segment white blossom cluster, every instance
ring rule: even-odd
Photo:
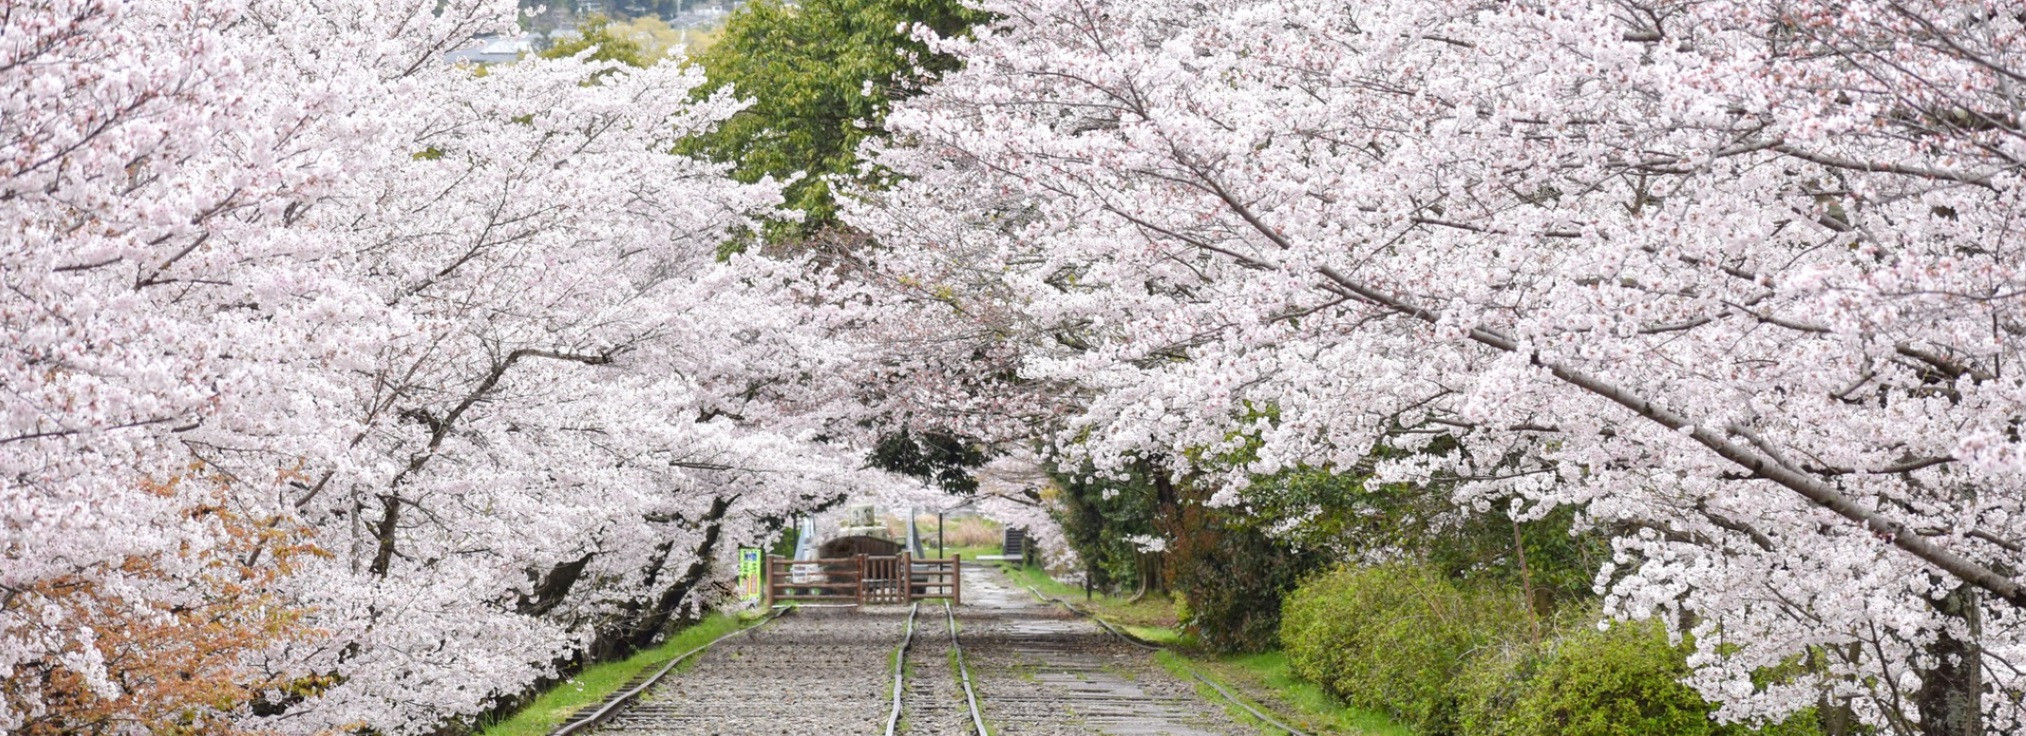
[[[911,295],[956,293],[945,311],[1019,349],[1023,379],[1073,397],[1057,438],[1103,470],[1149,455],[1202,459],[1257,441],[1257,461],[1230,472],[1228,501],[1242,502],[1245,477],[1295,467],[1351,469],[1385,446],[1378,481],[1457,481],[1462,501],[1516,503],[1523,517],[1568,505],[1615,540],[1616,560],[1597,580],[1614,615],[1662,618],[1695,641],[1693,684],[1731,720],[1773,719],[1806,707],[1843,706],[1892,733],[1965,706],[1994,734],[2026,726],[2026,330],[2026,18],[2015,3],[1944,0],[1399,0],[985,0],[998,23],[934,45],[966,64],[922,97],[897,104],[876,160],[904,177],[894,191],[868,194],[848,214],[889,248],[879,268]]]
[[[306,525],[315,548],[267,592],[304,616],[313,636],[285,639],[242,666],[307,684],[237,716],[252,727],[304,734],[340,728],[418,734],[479,713],[551,673],[614,621],[663,602],[691,612],[730,571],[732,549],[765,541],[795,512],[854,493],[905,494],[911,486],[860,468],[857,453],[824,442],[793,381],[846,357],[807,329],[777,287],[802,267],[753,256],[719,260],[717,250],[780,202],[777,185],[735,183],[724,166],[670,153],[681,138],[709,129],[741,108],[729,94],[693,101],[702,73],[670,63],[640,70],[578,57],[474,69],[443,64],[443,54],[476,34],[511,28],[514,2],[22,0],[0,14],[0,545],[0,679],[16,697],[0,701],[0,732],[45,714],[35,683],[62,669],[107,698],[121,694],[121,674],[96,645],[102,633],[52,595],[81,585],[138,605],[174,605],[203,570],[178,568],[222,533],[192,507],[213,502],[194,481],[166,494],[143,488],[182,475],[224,478],[228,503],[240,516]],[[130,575],[138,559],[167,569]]]

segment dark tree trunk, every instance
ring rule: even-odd
[[[1177,488],[1165,465],[1164,458],[1156,458],[1143,464],[1143,468],[1155,488],[1155,529],[1170,541],[1190,532],[1185,526],[1180,509],[1181,499]],[[1165,596],[1169,592],[1165,556],[1159,552],[1141,553],[1139,566],[1144,591]]]
[[[555,566],[549,573],[540,577],[531,593],[520,597],[516,607],[517,612],[523,615],[536,616],[544,615],[564,601],[595,554],[588,553],[581,558]],[[528,571],[532,577],[534,571]]]
[[[1944,631],[1927,652],[1935,659],[1935,667],[1922,673],[1922,687],[1915,697],[1921,720],[1921,736],[1984,736],[1982,719],[1981,612],[1978,589],[1970,585],[1963,584],[1933,604],[1947,618],[1964,623],[1964,635],[1958,636],[1956,631]]]
[[[1851,736],[1859,732],[1860,723],[1848,699],[1834,696],[1831,687],[1825,685],[1818,696],[1816,709],[1823,736]],[[1811,650],[1808,656],[1810,668],[1819,670],[1826,669],[1830,651]],[[1851,643],[1847,650],[1837,650],[1846,661],[1854,661],[1862,657],[1861,645]]]
[[[708,577],[712,569],[713,558],[721,537],[721,523],[733,500],[723,496],[714,498],[708,511],[697,522],[703,529],[704,537],[694,551],[693,560],[648,606],[626,612],[616,624],[603,631],[587,650],[586,657],[593,662],[620,656],[654,643],[654,639],[667,627],[695,587]],[[664,573],[666,553],[656,556],[646,574],[650,588]]]
[[[391,493],[382,496],[383,512],[381,519],[375,525],[374,533],[378,544],[375,555],[368,572],[375,577],[384,577],[391,567],[391,561],[395,552],[396,536],[399,521],[400,497]]]
[[[709,513],[704,518],[705,534],[695,553],[693,561],[656,602],[645,619],[633,632],[630,647],[636,649],[650,645],[671,620],[697,585],[707,578],[713,567],[714,556],[721,534],[721,521],[729,506],[730,500],[720,497],[715,499]]]

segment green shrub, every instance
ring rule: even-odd
[[[1679,681],[1688,674],[1684,648],[1671,644],[1659,622],[1619,622],[1600,632],[1590,618],[1562,628],[1540,645],[1516,643],[1483,651],[1468,664],[1459,678],[1459,731],[1469,736],[1744,736],[1751,734],[1819,735],[1812,712],[1804,712],[1786,722],[1761,729],[1712,722],[1709,717],[1716,707]]]
[[[1283,600],[1303,576],[1323,564],[1319,553],[1294,549],[1227,510],[1196,503],[1184,503],[1178,511],[1165,558],[1167,578],[1184,602],[1179,621],[1207,651],[1219,653],[1254,653],[1270,650],[1276,646]]]
[[[1522,639],[1480,650],[1467,660],[1456,681],[1458,704],[1457,733],[1466,736],[1514,736],[1505,720],[1526,693],[1526,685],[1532,680],[1532,669],[1540,664],[1542,647]]]
[[[1426,734],[1456,734],[1459,692],[1455,681],[1468,655],[1516,638],[1528,625],[1517,592],[1461,586],[1426,566],[1398,564],[1369,567],[1345,567],[1308,581],[1285,600],[1280,636],[1294,671],[1354,706],[1386,711]]]

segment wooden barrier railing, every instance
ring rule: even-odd
[[[926,558],[913,561],[909,600],[932,599],[949,599],[952,605],[961,605],[962,578],[961,565],[961,555],[942,559]]]
[[[767,556],[764,562],[766,605],[787,601],[818,602],[851,602],[857,604],[903,604],[922,599],[949,599],[954,604],[961,604],[961,557],[915,559],[904,554],[890,557],[859,556],[847,558],[799,560]]]

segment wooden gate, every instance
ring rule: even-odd
[[[897,556],[877,556],[859,555],[854,557],[800,560],[767,556],[763,568],[765,572],[766,605],[771,606],[779,602],[852,603],[859,605],[896,605],[924,599],[948,599],[954,604],[961,604],[961,557],[915,559],[904,554]]]
[[[864,566],[859,600],[860,604],[903,604],[908,599],[903,584],[909,560],[903,555],[891,557],[877,557],[861,556]]]

